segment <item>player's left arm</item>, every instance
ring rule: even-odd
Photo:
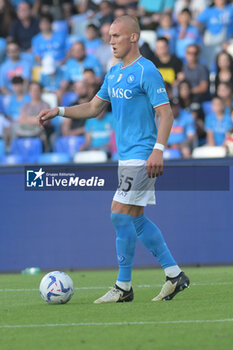
[[[156,115],[157,113],[160,119],[158,130],[156,143],[162,144],[162,145],[166,146],[169,135],[172,127],[173,121],[173,114],[169,103],[164,105],[156,107]],[[162,151],[158,149],[153,149],[153,150],[147,161],[147,169],[148,175],[149,177],[153,177],[158,176],[163,174],[163,151]]]

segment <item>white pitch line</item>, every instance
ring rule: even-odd
[[[66,323],[50,324],[35,324],[13,325],[0,325],[0,329],[25,328],[36,328],[57,327],[75,327],[86,326],[90,327],[97,326],[120,326],[141,325],[160,325],[181,324],[188,324],[186,323],[193,324],[214,323],[218,323],[233,322],[233,318],[228,318],[230,319],[226,319],[204,320],[184,320],[162,321],[136,321],[130,322],[132,321],[126,322],[102,322],[80,323],[70,323],[64,324]]]
[[[32,292],[37,291],[38,293],[39,289],[40,288],[34,288],[30,289],[0,289],[0,292]],[[110,287],[103,286],[101,287],[94,286],[92,287],[77,287],[73,289],[78,290],[90,290],[101,289],[112,288]]]
[[[218,286],[229,285],[233,285],[233,282],[201,282],[197,283],[193,282],[192,284],[191,282],[191,286]],[[0,292],[38,292],[39,289],[38,288],[26,289],[12,289],[14,288],[9,289],[5,288],[6,289],[0,289]],[[73,288],[76,290],[99,290],[111,288],[113,286],[91,286],[89,287],[79,287]],[[137,285],[134,287],[139,288],[153,288],[160,287],[164,284],[158,284],[150,285],[145,284],[143,285]]]

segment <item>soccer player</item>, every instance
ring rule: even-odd
[[[42,127],[46,121],[58,115],[70,118],[90,118],[98,115],[111,102],[116,125],[115,128],[116,140],[119,157],[119,186],[113,199],[111,211],[111,219],[116,232],[116,246],[119,268],[119,272],[115,286],[93,303],[127,302],[132,301],[134,296],[131,284],[131,275],[136,243],[138,237],[149,251],[157,258],[165,272],[166,281],[160,292],[152,301],[171,300],[177,293],[189,286],[189,279],[179,267],[170,252],[158,227],[144,215],[144,207],[150,204],[155,204],[154,186],[156,177],[163,174],[163,153],[173,122],[173,118],[169,102],[161,75],[152,62],[141,56],[139,51],[138,44],[140,33],[139,25],[133,17],[125,15],[115,19],[110,28],[110,43],[112,47],[114,56],[122,61],[111,68],[107,74],[103,84],[96,96],[88,103],[71,107],[57,107],[51,110],[43,110],[39,115],[39,121]],[[157,131],[155,123],[155,109],[160,117],[160,123]]]

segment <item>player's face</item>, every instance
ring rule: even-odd
[[[111,25],[109,33],[110,37],[110,44],[112,47],[114,57],[122,59],[130,52],[132,45],[131,47],[130,35],[129,31],[126,26],[123,23],[119,22],[118,23],[114,23]]]

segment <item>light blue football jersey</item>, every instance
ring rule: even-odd
[[[151,153],[155,144],[157,135],[157,130],[155,122],[155,112],[154,108],[169,103],[162,76],[152,62],[141,56],[139,56],[136,60],[126,67],[122,67],[122,62],[112,67],[106,75],[104,82],[96,96],[101,99],[111,102],[114,118],[115,132],[117,148],[120,160],[137,159],[147,159]]]

